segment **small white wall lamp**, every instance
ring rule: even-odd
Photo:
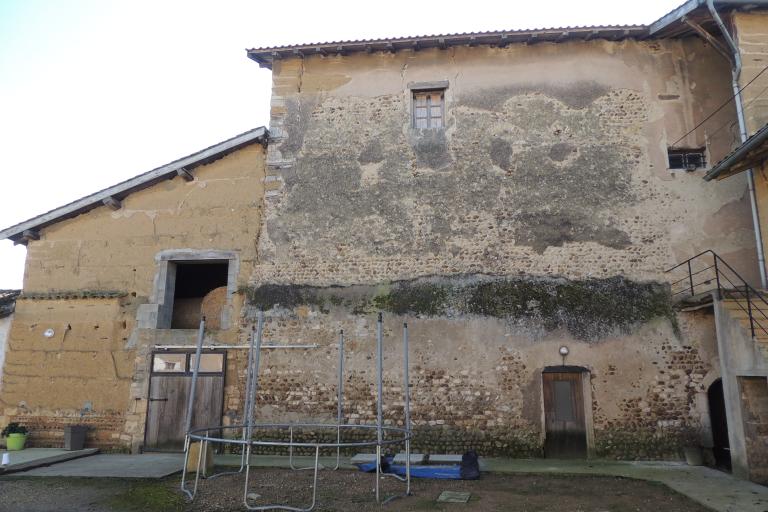
[[[563,366],[565,366],[566,360],[567,355],[568,357],[569,352],[569,348],[566,346],[561,346],[559,349],[559,353],[562,357],[563,362],[562,363]]]
[[[55,334],[55,332],[53,328],[49,328],[44,331],[43,336],[47,338],[52,338]]]

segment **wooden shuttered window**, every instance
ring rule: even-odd
[[[413,123],[414,127],[419,129],[436,128],[440,128],[444,127],[444,90],[437,90],[435,91],[415,91],[413,94]]]

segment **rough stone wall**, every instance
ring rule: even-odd
[[[585,366],[591,371],[591,451],[601,456],[625,458],[674,458],[684,439],[706,427],[705,384],[716,372],[712,314],[669,314],[670,300],[665,294],[658,309],[624,305],[645,286],[664,288],[665,267],[709,247],[754,279],[754,244],[743,177],[714,188],[704,183],[700,173],[670,173],[666,163],[666,145],[693,147],[707,143],[711,161],[725,155],[736,143],[731,132],[702,130],[676,141],[729,96],[728,69],[717,55],[696,39],[680,41],[574,43],[465,48],[286,59],[274,63],[271,131],[274,137],[268,151],[267,206],[245,324],[251,322],[259,305],[267,307],[269,335],[281,341],[320,344],[304,364],[300,353],[268,353],[260,395],[262,417],[333,418],[335,345],[338,328],[344,328],[352,342],[348,378],[350,421],[372,422],[374,311],[387,311],[387,334],[396,337],[403,319],[411,325],[414,413],[418,448],[430,451],[455,451],[474,446],[486,454],[529,455],[541,453],[543,416],[541,370],[562,363],[557,348],[569,346],[568,364]],[[423,131],[411,128],[409,83],[447,80],[445,130]],[[400,386],[397,345],[388,345],[385,376],[387,420],[397,424]],[[452,284],[428,289],[405,285],[416,280]],[[732,120],[734,112],[724,109],[717,119]],[[613,282],[592,295],[583,292]]]
[[[548,330],[519,318],[477,314],[433,316],[385,312],[384,389],[384,423],[401,427],[403,419],[402,352],[401,337],[403,321],[409,324],[412,418],[416,434],[415,449],[433,453],[459,452],[473,447],[482,453],[521,457],[543,454],[541,370],[563,363],[557,351],[563,344],[571,349],[566,363],[586,366],[590,372],[594,437],[593,453],[602,457],[659,459],[676,457],[683,441],[706,426],[706,384],[713,372],[715,353],[712,314],[704,313],[668,318],[661,316],[641,325],[634,325],[629,336],[618,330],[587,341],[569,332],[566,327]],[[375,423],[375,315],[362,311],[352,314],[346,300],[362,294],[360,288],[323,290],[342,300],[329,300],[319,304],[276,306],[268,309],[264,342],[318,344],[318,349],[264,352],[256,416],[263,422],[283,420],[332,421],[336,413],[338,330],[343,329],[346,337],[344,419],[353,424]],[[254,304],[269,305],[255,297]],[[244,395],[242,378],[239,393]]]
[[[749,466],[749,480],[765,485],[768,481],[768,433],[768,384],[765,377],[738,377],[739,385],[747,455]]]
[[[127,196],[117,212],[104,207],[42,229],[40,240],[29,242],[23,298],[19,300],[9,339],[0,404],[0,424],[15,419],[31,425],[31,444],[47,446],[61,444],[64,423],[84,423],[93,425],[88,442],[93,445],[112,449],[136,449],[142,444],[146,418],[150,349],[156,343],[188,342],[188,331],[137,329],[137,310],[151,300],[158,264],[155,257],[162,250],[175,249],[236,251],[239,262],[238,286],[244,286],[252,272],[262,210],[265,149],[259,144],[252,144],[193,171],[195,180],[187,183],[180,176]],[[239,339],[236,325],[225,331],[212,331],[210,336],[226,343]],[[235,319],[240,315],[241,299],[236,293],[232,306]],[[42,332],[52,327],[56,335],[48,340]]]
[[[666,144],[671,144],[729,94],[727,81],[712,81],[708,78],[728,73],[716,54],[694,40],[644,44],[630,42],[470,48],[282,60],[275,64],[271,127],[275,138],[268,151],[269,173],[274,181],[267,193],[266,228],[259,242],[262,260],[252,281],[333,284],[386,281],[428,275],[471,273],[554,275],[577,278],[627,275],[639,279],[657,279],[661,270],[701,248],[715,247],[725,258],[754,273],[743,177],[723,187],[708,187],[697,173],[669,173],[666,169]],[[406,83],[447,78],[450,84],[446,92],[447,129],[437,132],[410,129],[410,99]],[[711,158],[716,160],[733,146],[731,133],[712,133]],[[709,133],[704,130],[677,145],[700,145]],[[729,237],[715,225],[729,222]]]

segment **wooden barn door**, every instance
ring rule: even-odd
[[[192,373],[195,363],[195,354],[186,352],[173,353],[160,352],[153,354],[147,421],[145,436],[145,450],[174,451],[182,450],[185,434],[185,424]],[[221,425],[223,405],[225,354],[208,352],[202,355],[200,369],[196,386],[192,423],[192,428]]]
[[[585,458],[587,454],[586,423],[585,418],[582,377],[582,372],[574,371],[546,371],[542,373],[545,416],[545,456],[549,458]]]

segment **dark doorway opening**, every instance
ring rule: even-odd
[[[583,389],[583,375],[586,370],[578,367],[560,366],[562,367],[546,367],[542,373],[545,416],[545,443],[544,450],[546,458],[586,458],[587,454],[586,424]]]
[[[209,326],[213,328],[219,328],[221,311],[226,299],[226,289],[228,281],[228,261],[212,260],[208,261],[176,263],[172,319],[171,328],[176,329],[194,329],[198,327],[202,316],[206,315]]]
[[[718,468],[731,471],[731,462],[726,414],[722,380],[718,378],[709,388],[707,392],[711,425],[713,438],[713,454],[715,459],[715,463]]]

